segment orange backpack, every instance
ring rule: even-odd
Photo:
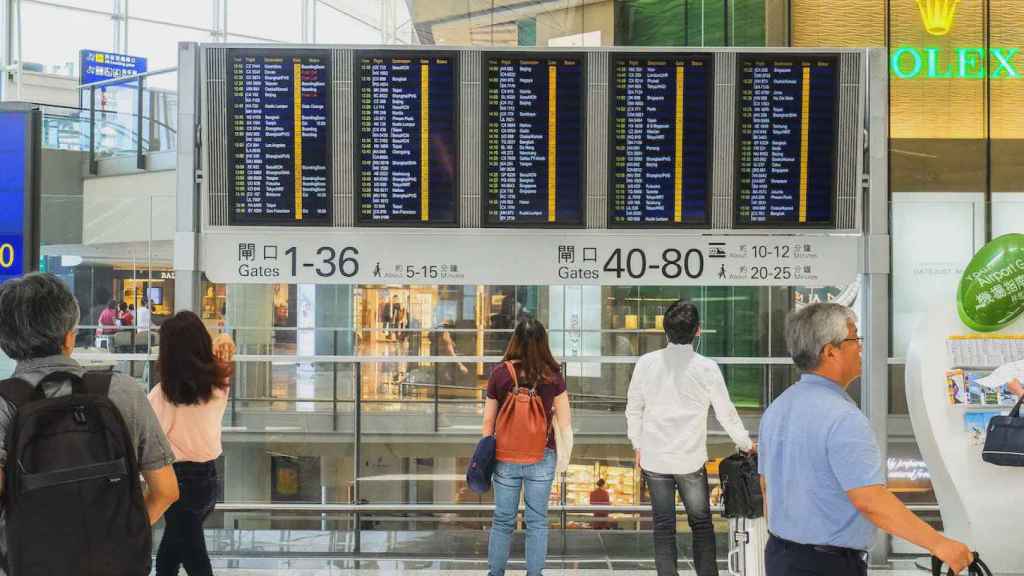
[[[519,388],[517,370],[511,361],[503,364],[513,378],[513,389],[509,392],[498,413],[495,426],[496,446],[496,459],[503,462],[525,464],[537,463],[543,459],[550,430],[546,412],[541,398],[535,389]]]

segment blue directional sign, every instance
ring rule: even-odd
[[[87,84],[146,73],[148,69],[147,59],[143,57],[82,49],[80,53],[80,84]]]

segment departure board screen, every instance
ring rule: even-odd
[[[710,225],[710,174],[713,80],[712,55],[652,54],[612,54],[610,102],[612,113],[612,129],[610,155],[609,226],[685,227]]]
[[[483,58],[486,87],[484,94],[484,130],[486,137],[486,169],[483,174],[484,207],[484,224],[490,226],[579,226],[583,224],[583,204],[585,149],[586,60],[583,54],[505,54],[485,53]]]
[[[834,223],[839,65],[835,56],[793,54],[784,56],[748,55],[738,57],[737,186],[735,221],[737,226],[758,227],[826,227]]]
[[[330,106],[330,52],[325,50],[228,49],[228,126],[230,197],[229,223],[235,225],[329,225],[331,221]]]
[[[356,84],[359,89],[356,117],[360,121],[356,146],[356,167],[357,211],[359,223],[365,225],[456,225],[458,199],[458,78],[456,53],[434,53],[358,52],[356,58]]]

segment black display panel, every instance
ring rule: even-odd
[[[831,227],[835,221],[837,125],[839,65],[837,57],[811,54],[785,55],[742,55],[738,57],[737,174],[735,224],[739,227]]]
[[[612,53],[610,60],[610,107],[612,114],[609,156],[609,227],[705,227],[710,226],[713,87],[713,57],[709,54],[628,54]]]
[[[483,58],[483,77],[486,83],[483,97],[486,168],[483,172],[483,221],[486,226],[524,226],[571,227],[584,225],[583,199],[585,176],[586,57],[582,54],[528,53],[484,53]]]
[[[325,50],[228,49],[228,117],[227,124],[230,203],[229,223],[233,225],[329,225],[331,221],[330,102],[330,52]]]
[[[360,225],[388,225],[413,226],[458,224],[458,169],[459,161],[458,70],[456,53],[427,52],[411,53],[375,51],[356,53],[356,118],[359,122],[355,150],[356,214]]]

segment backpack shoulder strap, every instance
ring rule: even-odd
[[[90,371],[85,373],[82,379],[82,388],[81,393],[100,396],[108,396],[113,374],[113,371]]]
[[[30,402],[40,398],[42,393],[38,388],[19,378],[8,378],[0,382],[0,396],[12,404],[17,408],[19,408]]]
[[[514,395],[518,393],[519,386],[518,379],[517,371],[513,362],[509,361],[505,361],[504,365],[506,369],[509,373],[512,379],[513,383],[513,388],[511,392]]]

